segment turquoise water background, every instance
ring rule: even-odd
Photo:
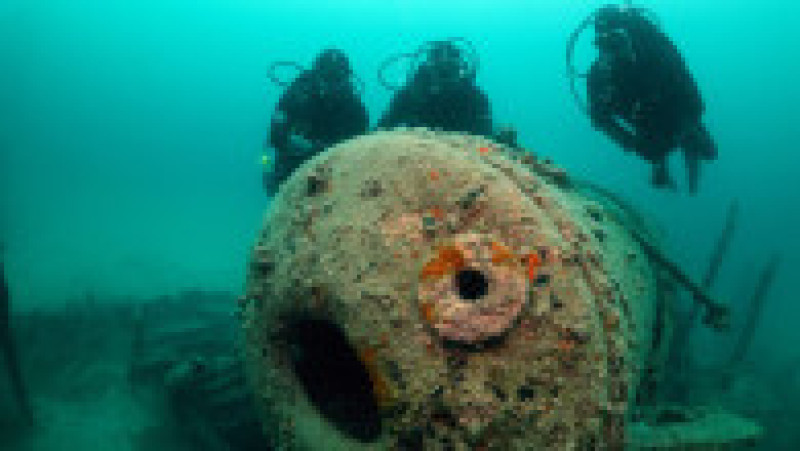
[[[492,100],[496,124],[513,123],[519,130],[522,144],[553,159],[574,173],[627,196],[662,227],[669,252],[690,274],[702,275],[729,204],[737,198],[741,206],[740,226],[714,293],[737,307],[749,296],[762,265],[777,251],[784,259],[766,309],[753,354],[784,360],[798,357],[800,305],[796,288],[800,249],[800,182],[798,176],[800,129],[799,5],[791,0],[658,0],[638,3],[651,8],[684,54],[704,94],[707,106],[706,120],[720,147],[720,160],[704,166],[699,196],[653,191],[646,164],[620,150],[593,129],[571,99],[565,75],[565,44],[570,33],[601,1],[413,0],[402,1],[146,0],[6,0],[0,4],[0,116],[2,237],[16,309],[58,304],[90,296],[109,301],[175,292],[188,287],[240,291],[248,252],[268,202],[261,188],[260,157],[269,119],[280,91],[265,75],[274,60],[291,60],[306,64],[325,46],[344,48],[365,85],[365,98],[374,124],[391,95],[379,86],[375,74],[382,60],[396,53],[411,50],[426,40],[460,35],[474,41],[481,55],[479,81]],[[674,175],[683,183],[683,166],[677,155],[672,162]],[[719,339],[708,334],[709,354]]]

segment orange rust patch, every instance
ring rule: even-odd
[[[430,173],[430,179],[434,181],[438,180],[439,179],[439,175],[438,171],[432,170]]]
[[[615,331],[619,328],[620,319],[618,314],[614,312],[609,312],[603,319],[603,326],[606,331]]]
[[[557,347],[560,351],[564,351],[566,352],[570,351],[574,348],[575,344],[572,340],[564,339],[560,339],[557,343]]]
[[[377,352],[375,348],[370,346],[364,346],[360,351],[360,356],[362,363],[367,365],[371,365],[375,363]]]
[[[454,246],[444,246],[439,248],[437,257],[427,263],[423,268],[421,274],[421,279],[426,280],[433,278],[440,278],[446,275],[457,271],[465,266],[465,260],[462,252]]]
[[[534,280],[536,273],[537,268],[541,266],[541,259],[538,254],[534,253],[530,253],[527,257],[527,263],[528,277],[531,282]]]
[[[422,302],[419,306],[420,315],[426,322],[431,323],[435,321],[435,316],[434,307],[432,303],[426,302]]]
[[[439,220],[443,219],[444,215],[443,211],[440,207],[436,206],[437,207],[432,207],[430,210],[431,215],[436,219]]]
[[[490,150],[490,148],[488,147],[481,147],[478,149],[481,154],[487,154]]]
[[[378,369],[377,362],[377,353],[375,348],[366,345],[359,353],[361,361],[367,371],[373,390],[373,394],[379,407],[383,409],[391,406],[393,399],[391,390],[385,378]]]
[[[433,355],[435,350],[433,343],[429,342],[425,344],[426,350],[427,351],[429,355]]]
[[[492,260],[492,264],[502,264],[510,261],[514,259],[514,257],[509,248],[503,245],[496,242],[491,242]]]

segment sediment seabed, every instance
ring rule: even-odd
[[[57,310],[26,312],[14,317],[25,376],[33,395],[37,423],[33,429],[19,429],[14,420],[16,413],[4,376],[0,373],[0,449],[7,451],[123,450],[144,451],[216,450],[219,443],[205,437],[193,438],[192,430],[186,431],[165,404],[168,400],[152,379],[162,377],[167,371],[156,369],[162,361],[164,368],[177,368],[174,353],[178,340],[202,350],[211,347],[200,342],[214,342],[229,355],[234,351],[234,344],[228,341],[237,323],[231,312],[232,295],[188,293],[184,295],[137,301],[130,304],[81,303]],[[789,449],[800,440],[796,430],[797,409],[790,410],[788,400],[800,400],[800,366],[796,363],[788,374],[775,375],[776,384],[757,375],[735,381],[726,405],[732,405],[768,425],[763,445],[748,449],[778,450]],[[133,339],[137,318],[148,318],[142,344],[171,330],[176,336],[162,348],[161,357],[155,352],[147,352],[134,357]],[[228,447],[233,451],[255,449],[265,451],[267,447]],[[222,338],[215,341],[197,330],[218,331],[210,335]],[[139,369],[132,375],[129,370],[132,364]],[[151,312],[140,317],[137,311]],[[130,378],[144,378],[133,383]]]
[[[105,304],[100,300],[74,303],[59,309],[24,312],[13,319],[24,375],[33,399],[36,424],[31,428],[21,428],[15,419],[14,405],[6,395],[4,374],[0,371],[0,449],[11,451],[116,451],[263,450],[265,442],[252,410],[247,411],[252,394],[245,384],[236,349],[237,322],[233,316],[236,296],[226,293],[192,291],[178,295],[120,303]]]

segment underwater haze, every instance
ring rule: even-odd
[[[570,95],[565,59],[567,39],[583,19],[605,2],[568,0],[6,0],[0,3],[0,235],[13,309],[17,313],[85,301],[113,303],[196,290],[242,292],[248,255],[270,202],[263,190],[261,158],[269,122],[282,88],[271,83],[266,73],[274,61],[293,61],[307,67],[319,51],[332,46],[345,50],[364,85],[363,97],[373,125],[387,106],[392,93],[382,88],[375,73],[388,57],[417,48],[423,41],[458,36],[473,41],[481,58],[477,81],[490,97],[495,124],[510,124],[518,128],[520,144],[552,159],[571,174],[606,187],[629,200],[660,228],[669,256],[697,279],[704,272],[732,201],[740,205],[739,225],[713,294],[731,305],[734,326],[743,324],[746,305],[763,265],[775,254],[782,259],[747,359],[751,366],[780,367],[800,359],[800,300],[795,282],[800,270],[800,152],[800,58],[800,3],[788,0],[654,0],[635,3],[651,9],[683,54],[698,83],[706,104],[705,121],[719,146],[719,159],[703,165],[699,194],[688,195],[680,155],[670,159],[679,191],[658,191],[649,185],[649,166],[596,131]],[[697,346],[710,363],[725,359],[730,341],[702,328]],[[589,42],[579,42],[578,66],[590,65]],[[784,413],[800,419],[798,407]]]

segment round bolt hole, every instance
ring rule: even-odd
[[[468,300],[478,300],[487,294],[488,290],[488,279],[482,272],[475,269],[462,269],[457,272],[455,276],[455,282],[460,298]]]

